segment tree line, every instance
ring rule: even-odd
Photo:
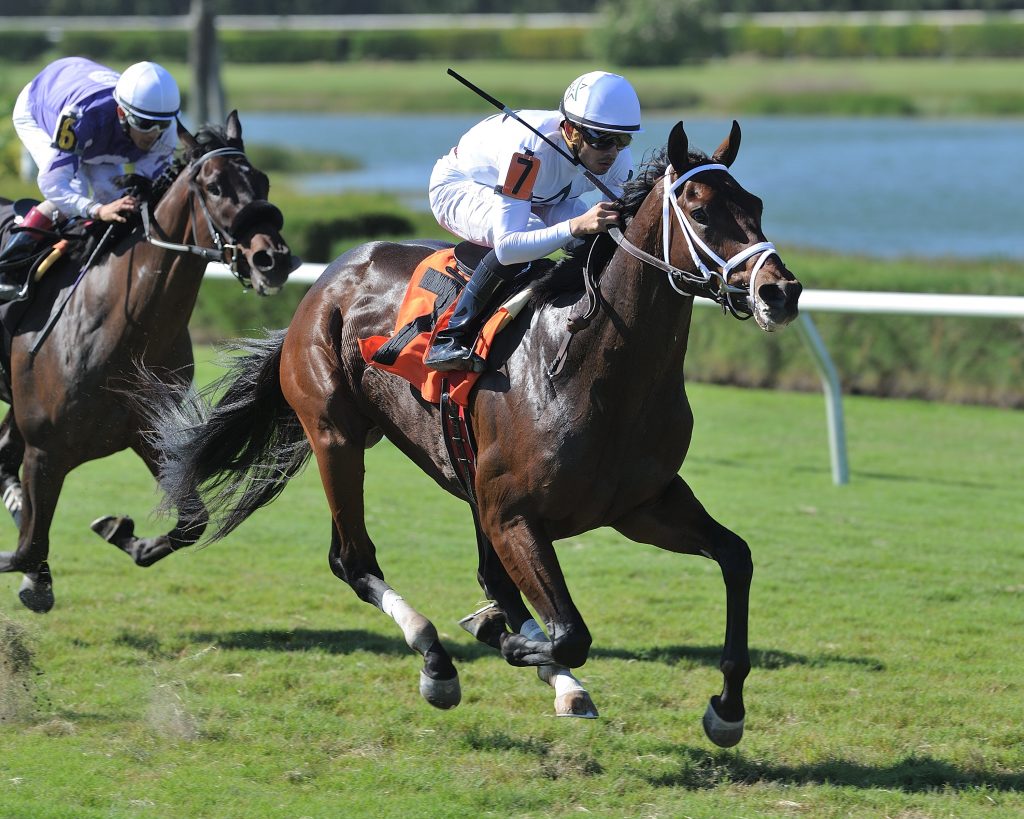
[[[598,12],[613,4],[621,6],[621,0],[525,0],[340,0],[247,0],[207,0],[208,6],[219,15],[244,15],[437,14],[488,14],[585,13]],[[927,11],[963,11],[1006,12],[1020,10],[1020,0],[718,0],[708,4],[709,10],[726,13]],[[39,0],[29,5],[20,0],[0,0],[0,16],[175,16],[189,14],[191,0]]]

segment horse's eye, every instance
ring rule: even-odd
[[[221,190],[220,186],[215,183],[211,183],[211,184],[207,186],[207,192],[212,196],[221,196]]]
[[[700,224],[707,225],[708,221],[707,213],[703,207],[699,207],[691,211],[691,217]]]

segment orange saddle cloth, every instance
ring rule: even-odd
[[[358,341],[363,358],[368,365],[401,376],[418,389],[425,400],[435,405],[440,403],[443,381],[447,381],[451,400],[462,406],[468,406],[470,392],[482,373],[455,371],[441,373],[427,368],[423,360],[436,333],[447,326],[460,293],[468,280],[455,263],[454,249],[449,248],[429,255],[415,269],[398,312],[395,328],[390,335],[369,337]],[[504,306],[485,322],[476,342],[475,352],[486,360],[496,334],[512,316]]]

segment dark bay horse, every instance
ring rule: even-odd
[[[743,684],[750,669],[747,628],[751,558],[747,543],[712,518],[678,474],[691,439],[693,418],[684,387],[683,366],[694,296],[712,298],[770,331],[794,320],[801,287],[761,233],[761,201],[741,187],[728,171],[740,144],[738,124],[711,158],[690,149],[682,123],[677,124],[664,151],[645,166],[623,195],[624,234],[617,249],[606,239],[595,312],[588,328],[576,334],[557,373],[551,366],[566,336],[567,318],[580,312],[579,296],[540,300],[520,314],[497,341],[491,365],[471,397],[470,415],[478,446],[474,512],[480,555],[479,580],[493,605],[465,619],[469,630],[515,665],[532,665],[557,690],[556,710],[563,715],[597,716],[589,697],[568,670],[586,662],[592,638],[568,591],[552,542],[609,525],[628,538],[679,553],[701,555],[720,564],[726,587],[727,617],[721,668],[725,685],[704,714],[704,728],[713,742],[726,747],[741,740],[744,719]],[[409,646],[423,656],[420,691],[437,707],[453,707],[461,696],[456,670],[433,625],[386,583],[365,525],[363,501],[364,450],[386,436],[444,489],[468,501],[443,445],[438,408],[425,402],[408,383],[364,364],[356,339],[390,332],[411,271],[432,249],[420,244],[371,243],[352,250],[331,264],[301,303],[287,331],[247,342],[248,351],[225,378],[226,391],[216,404],[195,400],[190,421],[175,403],[156,420],[158,447],[168,459],[160,474],[168,505],[188,514],[198,491],[219,521],[219,538],[276,495],[313,452],[333,519],[329,566],[362,598],[397,621]],[[548,634],[534,620],[520,594],[539,615]]]
[[[182,384],[192,381],[193,355],[188,325],[209,259],[224,261],[261,296],[278,292],[293,268],[291,253],[280,235],[283,219],[279,210],[268,202],[269,179],[246,159],[237,112],[230,113],[225,127],[203,127],[195,137],[179,124],[177,132],[185,150],[151,192],[156,207],[144,211],[145,237],[137,231],[119,241],[88,270],[44,340],[45,328],[79,270],[70,259],[61,260],[38,284],[37,293],[17,322],[10,341],[8,371],[0,387],[0,397],[12,406],[0,426],[0,490],[20,530],[16,550],[0,553],[0,571],[25,573],[19,596],[28,608],[45,613],[54,603],[48,560],[50,526],[65,477],[78,465],[131,447],[155,474],[158,457],[140,433],[141,420],[122,394],[138,361],[160,376]],[[139,566],[148,566],[177,549],[195,543],[205,527],[205,517],[199,514],[160,537],[136,538],[131,518],[106,517],[93,522],[93,530],[128,553]]]

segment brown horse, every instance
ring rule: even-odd
[[[703,725],[711,740],[724,747],[740,741],[745,713],[741,688],[750,668],[747,640],[748,594],[753,565],[746,542],[710,517],[678,473],[690,442],[693,420],[684,385],[683,364],[694,296],[711,297],[770,331],[794,319],[801,287],[761,234],[761,201],[741,187],[727,171],[740,145],[738,124],[711,158],[691,151],[681,122],[662,151],[627,188],[621,207],[626,225],[619,249],[606,250],[590,327],[576,335],[560,368],[551,368],[566,335],[566,319],[579,310],[579,295],[537,301],[515,319],[492,350],[492,365],[473,393],[469,412],[478,446],[474,512],[480,553],[479,581],[493,605],[465,619],[466,627],[515,665],[532,665],[556,688],[559,714],[596,717],[590,698],[567,670],[586,661],[592,638],[570,595],[552,543],[606,525],[637,541],[718,561],[725,579],[728,612],[721,666],[725,688],[708,706]],[[275,497],[310,454],[315,454],[333,520],[329,565],[362,598],[396,619],[409,646],[424,656],[420,691],[439,708],[457,705],[461,694],[455,669],[432,624],[386,584],[363,520],[364,450],[385,435],[445,490],[468,500],[443,444],[438,408],[423,401],[409,383],[365,365],[356,340],[390,331],[412,268],[431,250],[422,244],[371,243],[348,252],[331,264],[302,302],[287,331],[248,343],[248,353],[225,378],[226,392],[214,407],[198,401],[193,421],[167,411],[157,424],[159,447],[168,459],[161,474],[168,503],[188,512],[200,491],[211,511],[221,512],[216,539]],[[560,263],[552,274],[574,271],[579,288],[579,260]],[[543,620],[549,638],[531,616],[520,592]]]
[[[225,127],[203,127],[195,137],[178,124],[183,154],[153,189],[154,209],[144,208],[144,229],[122,238],[73,285],[81,264],[65,258],[42,278],[32,302],[10,305],[20,313],[4,318],[12,333],[8,347],[7,376],[0,385],[0,398],[12,405],[0,428],[0,489],[20,531],[14,552],[0,552],[0,571],[25,573],[19,596],[26,607],[43,613],[55,602],[48,564],[49,530],[64,478],[78,465],[131,447],[156,475],[157,455],[140,434],[140,417],[128,406],[122,391],[137,361],[177,384],[192,381],[193,355],[188,325],[209,259],[224,261],[261,296],[278,292],[293,267],[291,254],[280,233],[283,221],[280,211],[268,202],[269,178],[251,165],[245,154],[237,112],[231,112]],[[137,538],[130,518],[105,517],[93,523],[93,530],[128,553],[139,566],[148,566],[177,549],[195,543],[205,527],[205,516],[199,514],[157,538]]]

